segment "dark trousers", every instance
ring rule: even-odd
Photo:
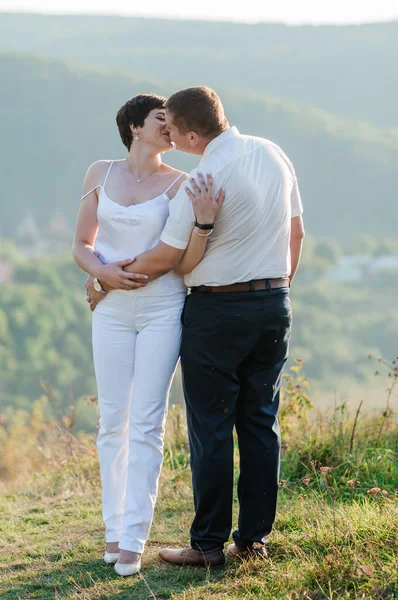
[[[280,455],[280,436],[277,418],[282,371],[287,358],[291,326],[291,308],[288,288],[259,291],[223,293],[193,292],[187,298],[182,317],[183,329],[181,352],[181,363],[187,414],[195,511],[195,517],[191,529],[191,544],[193,548],[205,551],[217,547],[222,547],[229,537],[232,525],[233,473],[233,429],[235,425],[238,438],[240,461],[240,474],[238,484],[238,494],[240,507],[238,529],[233,535],[235,542],[241,546],[260,541],[271,531],[275,517],[277,499]]]

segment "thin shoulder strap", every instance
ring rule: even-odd
[[[113,162],[112,160],[107,171],[103,184],[99,184],[93,188],[88,192],[81,198],[81,201],[91,193],[95,190],[102,187],[104,189],[109,173],[113,165],[114,160]]]
[[[179,175],[173,182],[165,191],[164,194],[167,194],[170,190],[184,174],[185,173],[183,173]]]
[[[98,185],[93,188],[88,192],[84,195],[83,196],[81,199],[81,201],[95,190],[96,190],[96,189],[101,187],[100,183],[99,185]]]
[[[102,186],[104,188],[110,172],[113,165],[113,162],[115,161],[111,161],[111,162],[108,169],[103,183]]]

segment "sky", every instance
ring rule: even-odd
[[[247,0],[234,2],[223,0],[200,0],[193,2],[186,0],[151,0],[147,2],[127,0],[60,0],[0,0],[0,11],[13,11],[55,13],[100,14],[111,14],[137,16],[221,20],[250,22],[277,21],[292,24],[311,23],[315,24],[332,23],[338,24],[398,20],[398,0],[379,0],[375,2],[359,0],[280,0],[272,2],[261,0]]]

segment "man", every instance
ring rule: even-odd
[[[280,438],[277,418],[282,370],[287,359],[292,317],[289,296],[289,287],[298,267],[304,234],[300,196],[293,166],[280,148],[268,140],[242,135],[227,123],[220,98],[206,86],[181,90],[169,98],[166,107],[166,120],[171,139],[179,150],[202,156],[199,167],[190,174],[194,177],[200,172],[213,174],[215,192],[223,188],[226,199],[214,222],[196,222],[197,243],[202,245],[203,259],[184,279],[190,290],[182,316],[183,326],[181,361],[188,425],[195,510],[190,547],[176,550],[162,549],[159,554],[162,561],[175,565],[222,565],[225,560],[223,549],[231,531],[233,486],[233,428],[236,428],[240,457],[238,492],[240,506],[238,527],[226,554],[231,558],[265,554],[264,545],[274,523],[278,489]],[[170,204],[170,215],[158,245],[140,256],[127,270],[147,274],[151,279],[177,267],[188,244],[195,218],[188,192],[182,187]],[[197,197],[201,190],[191,181]]]

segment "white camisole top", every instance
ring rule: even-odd
[[[103,183],[97,186],[85,194],[82,199],[99,187],[97,215],[99,228],[94,245],[94,249],[101,261],[105,264],[135,257],[157,245],[169,214],[168,204],[170,200],[167,193],[182,176],[181,174],[161,195],[142,203],[124,206],[111,200],[104,190],[113,162],[111,162]],[[171,270],[170,272],[153,281],[149,282],[145,287],[134,290],[118,290],[128,294],[138,294],[142,296],[162,296],[185,292],[187,288],[184,283],[183,277]]]

